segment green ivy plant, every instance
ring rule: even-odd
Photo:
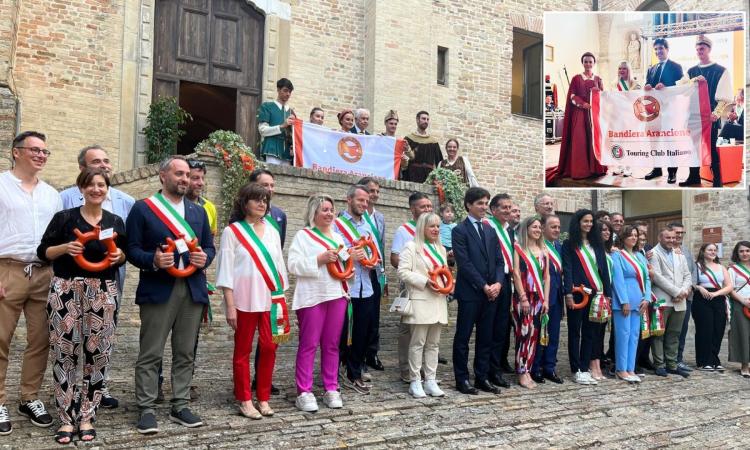
[[[439,192],[442,188],[444,195],[444,202],[452,204],[455,213],[455,222],[462,220],[465,216],[465,210],[463,206],[463,200],[467,187],[458,177],[453,171],[442,168],[436,168],[431,171],[426,180],[426,183],[436,184]],[[441,198],[441,203],[443,202]]]
[[[159,97],[156,101],[152,102],[149,108],[146,125],[142,131],[145,134],[148,146],[146,153],[147,163],[150,164],[158,162],[162,160],[167,156],[175,153],[177,144],[179,140],[186,132],[179,128],[189,120],[192,120],[192,116],[179,106],[175,97]]]
[[[223,171],[223,176],[221,192],[222,198],[221,212],[219,214],[219,220],[223,225],[227,222],[232,209],[234,200],[240,188],[247,183],[249,174],[259,165],[250,147],[245,144],[241,136],[232,131],[219,130],[210,134],[207,139],[200,142],[195,148],[195,152],[212,154],[218,159]]]

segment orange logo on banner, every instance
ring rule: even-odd
[[[639,120],[645,122],[649,122],[657,118],[660,112],[660,105],[657,99],[651,96],[644,96],[637,98],[633,105],[635,117]]]
[[[350,163],[356,163],[362,158],[363,154],[363,150],[360,143],[356,138],[352,137],[345,137],[340,139],[337,146],[338,148],[338,152],[342,159]]]

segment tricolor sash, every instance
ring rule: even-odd
[[[608,273],[610,284],[612,283],[613,275],[612,271],[613,265],[613,263],[611,255],[607,254],[605,254],[606,259],[607,263]]]
[[[338,248],[338,244],[334,241],[326,236],[316,227],[305,227],[303,229],[311,239],[325,248],[326,250]],[[353,326],[353,309],[349,292],[348,284],[345,280],[341,280],[342,287],[347,296],[347,346],[352,346]],[[336,268],[341,272],[344,272],[344,270],[339,259],[335,261]]]
[[[632,254],[628,251],[623,249],[620,253],[625,261],[631,265],[635,272],[639,287],[644,296],[646,292],[646,287],[645,282],[648,276],[647,268],[643,264],[636,256]]]
[[[741,263],[730,265],[729,269],[734,271],[740,277],[745,280],[746,284],[750,284],[750,270]]]
[[[380,261],[384,261],[383,254],[383,243],[373,217],[368,213],[370,212],[365,211],[364,218],[371,230],[371,236],[374,238],[377,245]]]
[[[721,289],[721,285],[718,283],[718,279],[714,273],[709,267],[705,266],[701,269],[703,273],[712,285],[713,287],[717,289]]]
[[[273,342],[279,344],[287,341],[290,336],[290,321],[284,294],[285,285],[284,280],[278,270],[274,261],[265,245],[257,235],[250,224],[243,220],[228,225],[240,243],[250,255],[254,262],[271,294],[272,302],[270,314],[270,322]]]
[[[509,234],[498,220],[495,217],[491,216],[484,221],[495,230],[500,242],[501,252],[503,256],[504,262],[509,272],[512,272],[513,264],[513,251],[514,247],[511,242]]]
[[[351,220],[342,215],[336,218],[335,221],[337,228],[345,239],[349,242],[350,246],[354,246],[355,242],[362,237],[361,234]],[[370,253],[368,248],[365,248],[365,252]],[[372,234],[377,238],[377,233]]]
[[[603,283],[600,276],[597,263],[595,257],[584,244],[579,247],[575,249],[575,251],[579,259],[584,270],[584,272],[589,282],[599,295],[603,293]]]
[[[619,82],[617,86],[618,87],[618,91],[629,91],[629,89],[625,80],[621,79],[619,79]]]
[[[514,248],[517,253],[527,266],[528,270],[534,284],[535,289],[538,294],[540,299],[544,302],[544,283],[542,266],[532,251],[526,251],[517,243],[515,243]]]
[[[188,223],[174,208],[164,197],[161,193],[158,192],[146,199],[144,201],[149,208],[164,224],[174,235],[178,239],[182,238],[189,240],[196,238],[196,234]]]
[[[552,265],[554,265],[558,273],[562,275],[563,271],[561,260],[561,257],[559,253],[553,243],[545,239],[545,243],[548,249],[549,258]]]
[[[437,249],[431,242],[425,241],[423,248],[423,253],[426,259],[433,267],[434,270],[445,265],[445,260],[440,254]]]
[[[402,225],[411,236],[414,237],[416,233],[416,221],[412,220],[410,220]]]

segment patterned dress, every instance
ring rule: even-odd
[[[533,364],[541,326],[541,312],[543,305],[543,292],[537,292],[530,271],[525,263],[521,258],[520,263],[520,274],[523,285],[523,289],[530,304],[530,310],[528,314],[523,314],[519,297],[515,292],[512,299],[512,317],[515,332],[516,368],[517,374],[529,373]],[[541,267],[541,274],[545,271],[547,263],[547,257],[545,253],[539,260]]]

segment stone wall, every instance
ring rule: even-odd
[[[16,112],[17,105],[15,96],[9,88],[0,84],[0,171],[9,169],[11,165],[10,150],[15,133],[16,127]]]

